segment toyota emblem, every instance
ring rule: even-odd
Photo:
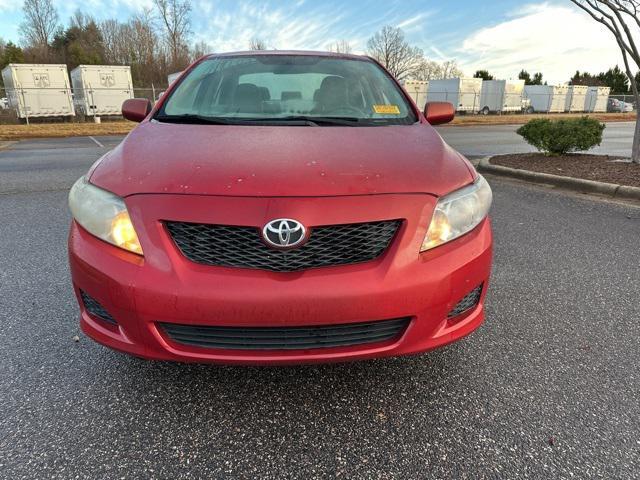
[[[298,221],[290,219],[276,219],[267,223],[263,229],[263,237],[268,244],[277,248],[289,248],[297,246],[305,240],[305,235],[306,231],[304,226]]]

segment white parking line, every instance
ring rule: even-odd
[[[99,147],[104,148],[105,148],[103,144],[92,136],[87,137],[89,138],[95,142]]]

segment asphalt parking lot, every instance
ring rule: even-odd
[[[447,142],[454,146],[462,153],[468,156],[482,156],[515,153],[523,153],[536,150],[525,142],[515,132],[519,126],[515,125],[467,126],[455,126],[447,125],[438,128],[439,132]],[[630,156],[633,133],[635,122],[611,122],[606,124],[601,145],[593,149],[590,153],[606,154],[620,156]]]
[[[639,207],[491,178],[494,194],[495,261],[485,325],[465,340],[422,356],[346,364],[279,368],[244,368],[146,362],[104,349],[80,334],[66,259],[67,211],[66,190],[94,161],[120,138],[25,141],[0,152],[0,318],[2,333],[0,349],[0,478],[473,478],[637,478],[640,467],[640,314]],[[465,154],[482,155],[483,144],[472,148],[474,129],[451,127],[444,135]],[[616,148],[617,137],[608,139],[608,148]]]

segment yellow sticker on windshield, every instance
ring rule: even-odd
[[[400,110],[398,106],[396,105],[373,105],[373,109],[375,113],[380,114],[389,114],[398,115],[400,114]]]

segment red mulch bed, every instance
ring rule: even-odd
[[[491,158],[491,164],[525,170],[597,181],[636,187],[640,187],[640,164],[631,163],[626,159],[604,155],[570,154],[559,156],[545,156],[540,153],[528,153],[526,154],[515,154],[495,156]]]

